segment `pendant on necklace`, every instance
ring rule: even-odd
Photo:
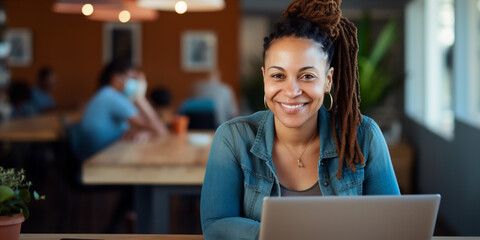
[[[298,164],[298,168],[303,168],[303,164],[299,158],[297,161]]]

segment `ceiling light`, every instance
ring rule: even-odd
[[[119,14],[118,17],[119,21],[123,23],[125,23],[129,21],[131,17],[131,16],[130,12],[126,10],[122,10]]]
[[[91,4],[84,4],[82,7],[82,13],[86,16],[87,16],[91,15],[94,11],[93,5]]]
[[[82,14],[83,12],[83,7],[90,8],[85,6],[88,5],[92,5],[92,10],[94,7],[96,11],[99,8],[117,8],[121,6],[121,1],[115,0],[58,0],[53,4],[52,8],[53,12],[59,13],[78,14]]]
[[[178,1],[175,5],[175,11],[179,14],[184,14],[187,10],[187,4],[183,1]]]

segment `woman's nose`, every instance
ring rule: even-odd
[[[296,79],[291,79],[287,81],[286,80],[286,84],[284,87],[284,91],[287,96],[293,98],[302,94],[302,90],[301,90],[299,85]]]

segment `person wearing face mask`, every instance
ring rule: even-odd
[[[144,140],[154,136],[159,136],[166,133],[166,127],[156,115],[153,109],[145,97],[146,87],[146,82],[144,74],[135,70],[129,62],[125,61],[113,61],[105,67],[100,76],[99,81],[100,88],[89,102],[86,108],[78,129],[78,149],[73,151],[78,152],[79,157],[85,159],[112,143],[123,137],[135,140]]]

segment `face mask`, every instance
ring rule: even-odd
[[[127,96],[127,97],[132,98],[134,97],[138,89],[139,85],[139,81],[133,78],[128,78],[130,79],[127,79],[124,85],[123,93]]]

